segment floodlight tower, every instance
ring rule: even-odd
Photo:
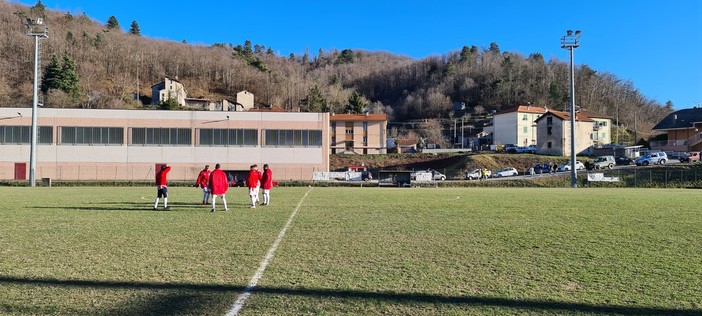
[[[577,176],[575,140],[575,118],[576,114],[575,109],[575,99],[574,94],[575,90],[574,86],[574,49],[579,47],[580,37],[581,31],[579,30],[575,31],[575,34],[572,30],[568,30],[565,36],[561,37],[561,48],[568,49],[570,53],[570,106],[571,128],[571,135],[570,139],[571,145],[571,187],[576,188],[577,186]]]
[[[27,36],[34,37],[35,41],[34,68],[33,97],[32,114],[31,137],[30,160],[30,172],[29,177],[30,187],[36,187],[36,180],[35,176],[36,172],[36,165],[38,130],[37,125],[38,107],[39,103],[38,94],[39,75],[40,55],[40,40],[48,37],[48,28],[44,25],[42,17],[35,20],[28,18],[27,21],[27,25],[28,29]]]

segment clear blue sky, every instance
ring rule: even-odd
[[[586,64],[595,70],[612,73],[624,81],[629,81],[647,97],[662,103],[671,100],[677,110],[702,104],[702,0],[560,0],[509,0],[497,1],[475,0],[425,1],[411,0],[397,1],[367,0],[345,1],[237,1],[216,1],[212,0],[155,2],[128,0],[42,0],[47,8],[77,14],[83,13],[104,24],[113,14],[125,31],[135,19],[145,37],[206,45],[221,43],[243,44],[244,40],[271,48],[279,55],[301,54],[308,50],[314,56],[320,48],[325,50],[346,48],[390,52],[418,59],[459,50],[465,45],[486,48],[495,41],[502,50],[528,55],[538,51],[548,60],[553,58],[568,61],[568,51],[560,48],[560,38],[567,29],[582,30],[581,47],[575,50],[575,64]],[[33,6],[37,0],[9,0]]]

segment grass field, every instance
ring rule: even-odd
[[[62,187],[46,188],[0,187],[0,314],[129,315],[225,315],[252,278],[288,221],[292,220],[263,275],[238,315],[355,315],[368,314],[409,315],[562,314],[575,315],[702,315],[702,191],[679,189],[391,188],[275,188],[271,206],[248,209],[243,188],[233,188],[228,197],[231,211],[210,213],[208,207],[199,205],[200,191],[194,188],[170,187],[170,211],[151,211],[155,188]]]

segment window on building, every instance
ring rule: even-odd
[[[552,124],[553,122],[553,117],[551,116],[549,116],[545,119],[547,120],[547,124]]]
[[[368,122],[363,122],[363,131],[367,131],[368,129]]]
[[[522,116],[522,120],[525,121],[529,120],[528,119],[528,114],[523,114]]]
[[[547,142],[547,148],[552,148],[552,142]]]
[[[547,135],[552,135],[552,127],[547,127]]]
[[[0,126],[0,144],[27,144],[31,143],[31,126]],[[38,130],[37,144],[53,144],[53,126],[38,126],[37,130]]]
[[[265,146],[282,147],[322,147],[322,130],[272,130],[264,130],[265,141]]]
[[[529,127],[525,126],[523,128],[523,133],[526,134],[528,133],[528,128]]]
[[[192,134],[191,129],[187,128],[131,128],[131,145],[136,145],[179,146],[188,146],[192,144]]]
[[[242,146],[251,147],[258,146],[258,129],[198,129],[199,140],[198,145],[201,146]]]
[[[60,126],[60,145],[120,145],[124,144],[124,128],[120,127],[82,127]]]
[[[368,138],[367,136],[363,136],[363,140],[361,141],[363,141],[363,145],[367,146],[368,144]]]

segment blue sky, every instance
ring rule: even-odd
[[[582,30],[581,47],[575,50],[575,64],[585,64],[598,71],[612,73],[624,81],[629,81],[647,97],[663,104],[670,99],[677,110],[702,104],[702,0],[560,0],[488,1],[484,0],[446,1],[407,0],[399,1],[366,0],[346,1],[216,1],[212,0],[152,2],[129,0],[42,0],[47,8],[77,14],[84,13],[103,24],[113,14],[125,31],[135,19],[145,37],[206,45],[221,43],[241,44],[248,39],[253,43],[273,48],[279,55],[302,54],[307,50],[314,55],[321,49],[359,49],[390,52],[418,59],[459,50],[465,45],[486,48],[494,41],[503,50],[527,55],[538,51],[548,60],[553,58],[568,61],[568,51],[560,48],[560,38],[569,29]],[[33,6],[36,0],[9,0]]]

